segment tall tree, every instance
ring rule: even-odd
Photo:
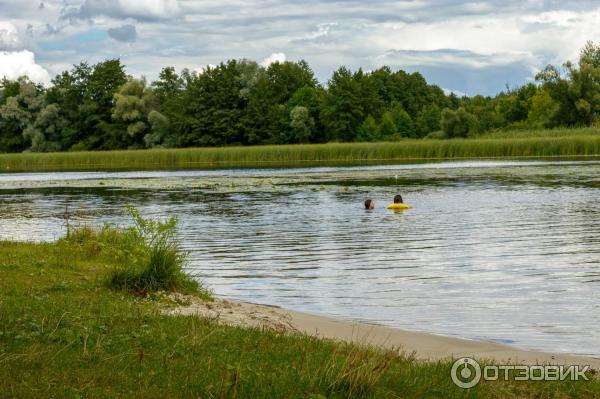
[[[361,125],[358,130],[358,135],[357,133],[356,141],[362,142],[371,141],[376,141],[381,140],[380,131],[379,126],[373,116],[369,115],[365,119]]]
[[[22,77],[17,82],[19,86],[11,86],[5,81],[5,86],[13,90],[6,93],[15,94],[3,100],[4,104],[0,106],[0,116],[3,122],[2,127],[3,132],[2,137],[3,145],[20,150],[26,149],[36,151],[45,151],[45,138],[43,132],[36,128],[36,121],[39,114],[43,111],[46,106],[46,99],[43,87],[32,82],[27,77]],[[17,139],[17,135],[22,137]]]
[[[310,133],[308,138],[309,142],[313,142],[318,143],[326,140],[325,129],[320,117],[320,111],[325,95],[325,89],[320,86],[304,86],[296,91],[292,97],[288,101],[286,107],[289,112],[291,118],[291,111],[296,107],[303,107],[307,109],[311,120],[312,120]]]
[[[272,143],[285,142],[289,137],[281,134],[290,126],[288,121],[291,116],[290,112],[286,108],[287,103],[297,91],[303,88],[316,88],[316,81],[313,72],[305,61],[293,62],[286,61],[281,63],[277,62],[272,64],[265,70],[257,71],[255,80],[249,91],[247,112],[244,118],[244,126],[246,130],[246,142],[250,144]],[[311,135],[312,128],[306,133]]]
[[[462,107],[455,111],[447,108],[442,111],[441,125],[444,132],[448,138],[464,138],[474,134],[477,132],[477,119]]]
[[[418,137],[423,137],[432,132],[437,131],[441,129],[440,123],[441,115],[441,111],[439,106],[436,103],[423,106],[415,121],[415,132]]]
[[[559,106],[553,114],[552,126],[579,126],[590,125],[599,120],[600,104],[600,47],[592,42],[588,42],[585,47],[581,50],[578,65],[568,62],[564,64],[565,74],[561,74],[560,70],[552,65],[548,66],[535,77],[541,82],[542,86]]]
[[[48,102],[57,104],[60,110],[60,115],[69,123],[62,133],[62,147],[68,149],[106,149],[123,148],[122,134],[114,129],[111,116],[113,97],[116,92],[127,80],[124,68],[119,59],[110,59],[91,66],[86,63],[75,65],[72,70],[61,74],[54,78],[52,87],[48,93]]]
[[[528,119],[529,125],[536,128],[551,127],[555,114],[558,110],[559,105],[550,95],[545,89],[540,89],[532,98],[531,108],[528,113]]]
[[[241,94],[245,87],[242,78],[240,65],[246,62],[231,60],[214,67],[210,67],[200,73],[184,74],[186,90],[182,93],[181,104],[181,110],[186,119],[181,124],[178,139],[178,146],[212,146],[243,143],[244,133],[241,121],[248,101]]]
[[[389,113],[394,124],[396,133],[401,137],[407,138],[416,136],[414,125],[411,117],[401,104],[397,102],[393,102]]]
[[[324,100],[321,112],[321,116],[327,132],[330,139],[340,141],[353,141],[357,133],[359,128],[366,116],[361,95],[360,84],[349,69],[342,67],[333,73],[332,77],[329,82],[327,94]]]
[[[120,89],[114,96],[114,104],[112,114],[113,120],[121,123],[125,130],[131,141],[130,147],[146,146],[147,147],[166,147],[174,145],[173,141],[168,135],[169,120],[159,112],[160,106],[159,99],[152,88],[147,87],[145,79],[138,79],[130,78]]]

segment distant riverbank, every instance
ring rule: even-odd
[[[202,148],[78,152],[0,154],[0,172],[79,171],[102,170],[150,170],[273,167],[335,165],[342,166],[369,163],[384,163],[464,159],[562,158],[577,157],[587,158],[600,156],[600,130],[585,128],[498,133],[476,138],[444,140],[424,139],[410,139],[392,142],[362,143],[333,143],[321,144]]]

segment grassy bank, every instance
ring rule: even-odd
[[[516,397],[600,397],[600,381],[560,382],[507,382],[483,383],[470,390],[462,390],[453,385],[449,376],[451,362],[420,362],[394,352],[356,346],[274,331],[223,326],[214,321],[193,316],[167,316],[161,310],[176,304],[163,295],[141,292],[138,286],[128,287],[114,283],[114,278],[124,267],[142,271],[133,280],[140,282],[148,265],[153,265],[152,256],[140,257],[130,240],[134,231],[125,232],[112,229],[97,231],[85,229],[71,232],[68,237],[55,243],[35,244],[0,242],[0,397],[111,397],[298,398],[489,397],[495,398]],[[194,294],[210,301],[209,295],[200,289]],[[193,291],[189,284],[175,284],[189,292]],[[143,259],[144,266],[135,264],[131,259]]]
[[[341,143],[244,147],[170,149],[93,152],[0,154],[0,172],[102,170],[201,168],[234,167],[286,166],[333,164],[344,165],[366,162],[387,162],[417,160],[484,158],[555,157],[600,156],[600,130],[587,128],[583,129],[564,129],[499,133],[479,138],[444,140],[405,140],[397,142],[367,143]]]

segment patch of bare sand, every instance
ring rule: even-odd
[[[217,321],[228,325],[246,327],[266,328],[284,332],[298,332],[293,324],[291,315],[276,307],[267,306],[227,300],[217,298],[213,301],[208,302],[196,297],[174,293],[172,293],[167,296],[177,303],[182,303],[184,304],[172,309],[168,309],[164,312],[171,314],[195,315]]]
[[[376,325],[349,321],[288,310],[277,307],[226,300],[217,298],[212,302],[205,302],[198,298],[176,294],[169,294],[171,298],[182,305],[165,311],[170,314],[196,315],[234,326],[268,328],[284,332],[305,334],[317,337],[388,348],[414,354],[417,359],[434,361],[452,358],[471,357],[476,359],[519,364],[587,365],[595,369],[600,369],[600,359],[574,355],[524,350],[492,342],[468,340],[420,332],[408,331]]]

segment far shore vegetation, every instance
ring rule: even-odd
[[[219,147],[209,148],[161,149],[44,153],[0,154],[0,172],[137,170],[198,169],[268,167],[337,166],[382,163],[471,159],[528,159],[533,158],[556,159],[591,159],[600,157],[600,131],[594,128],[580,128],[509,132],[498,132],[475,138],[445,140],[441,139],[408,139],[392,142],[340,143],[280,145]]]
[[[145,78],[128,76],[120,59],[109,59],[93,65],[83,62],[56,76],[49,87],[44,87],[24,77],[15,80],[1,79],[0,84],[0,153],[53,152],[141,149],[363,142],[399,142],[397,147],[406,146],[407,150],[377,151],[366,150],[375,158],[534,155],[567,152],[571,155],[589,154],[588,147],[573,154],[572,139],[565,150],[550,149],[553,145],[546,142],[527,144],[525,149],[520,143],[500,145],[486,142],[470,144],[428,142],[422,145],[408,140],[468,138],[482,140],[506,131],[598,127],[600,122],[600,46],[589,41],[581,51],[579,59],[559,67],[548,65],[536,75],[535,80],[520,87],[508,88],[494,96],[459,96],[427,82],[422,75],[384,67],[371,71],[355,70],[340,66],[326,82],[318,82],[308,62],[276,62],[266,67],[249,60],[232,60],[197,71],[177,71],[171,67],[164,67],[156,80],[149,83]],[[269,161],[268,150],[250,150],[252,156],[242,161]],[[342,147],[332,146],[334,153]]]
[[[591,371],[587,381],[523,381],[483,382],[468,391],[455,387],[450,378],[451,361],[425,362],[403,352],[319,339],[291,332],[227,326],[215,320],[191,316],[165,314],[164,310],[185,304],[185,297],[168,295],[173,292],[182,292],[210,302],[211,294],[184,274],[185,257],[174,235],[176,220],[156,221],[144,219],[132,209],[133,224],[132,228],[70,226],[66,236],[52,243],[21,243],[0,241],[0,395],[15,398],[49,397],[212,398],[393,398],[401,397],[444,398],[480,397],[485,398],[587,398],[600,397],[600,382]]]

